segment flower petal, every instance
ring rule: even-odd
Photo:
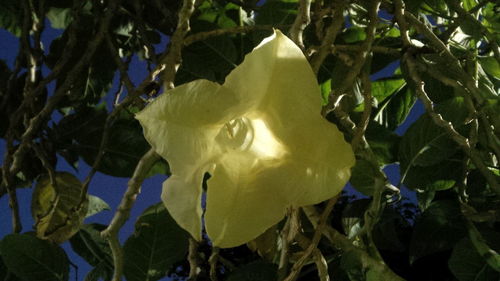
[[[167,179],[163,184],[162,199],[170,214],[175,220],[177,224],[190,233],[194,239],[200,241],[202,232],[201,219],[203,212],[201,206],[202,188],[202,184],[204,172],[202,169],[199,169],[190,176],[174,174]]]
[[[206,80],[197,80],[172,89],[160,96],[144,109],[136,115],[144,130],[145,137],[159,155],[169,162],[172,173],[181,172],[185,169],[192,169],[203,165],[218,151],[214,139],[224,124],[234,118],[238,113],[234,108],[238,103],[236,96],[227,89],[216,83]]]
[[[207,233],[215,246],[224,248],[237,246],[249,241],[265,231],[269,227],[277,223],[284,217],[288,203],[286,185],[280,184],[286,181],[287,172],[280,168],[281,161],[272,159],[268,160],[257,160],[252,152],[238,152],[224,155],[218,162],[212,176],[207,182],[208,187],[207,196],[207,205],[205,218]]]
[[[255,238],[267,229],[277,223],[284,217],[287,208],[293,206],[297,207],[319,203],[338,194],[350,177],[350,169],[354,164],[354,158],[350,145],[345,142],[342,135],[334,125],[322,119],[316,121],[324,126],[316,126],[316,131],[305,127],[302,133],[297,133],[298,136],[304,136],[309,143],[305,144],[301,152],[290,153],[286,151],[284,155],[278,158],[268,157],[262,157],[260,150],[251,148],[246,151],[227,153],[219,159],[211,177],[208,181],[207,209],[205,219],[207,232],[214,245],[222,248],[238,246]],[[266,153],[265,156],[274,154]]]
[[[162,196],[166,206],[174,219],[197,239],[201,238],[201,197],[203,176],[209,169],[213,158],[220,153],[220,149],[216,142],[215,138],[225,123],[232,119],[237,112],[232,111],[238,103],[236,96],[227,89],[218,84],[205,80],[197,80],[173,89],[162,95],[136,115],[144,130],[145,137],[159,155],[168,161],[172,175],[164,184]]]
[[[227,76],[224,85],[238,95],[242,102],[247,105],[249,110],[253,109],[257,106],[265,105],[269,103],[284,102],[291,106],[289,111],[296,111],[297,115],[303,110],[316,110],[319,114],[321,107],[321,97],[319,87],[315,76],[307,60],[300,49],[288,38],[276,29],[274,34],[268,37],[250,53],[246,55],[244,61]],[[293,92],[287,93],[285,88],[295,89]],[[273,93],[277,89],[283,89],[278,93]]]

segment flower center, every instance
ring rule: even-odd
[[[229,148],[233,150],[246,151],[251,151],[259,158],[278,158],[282,156],[285,151],[284,147],[268,127],[264,120],[260,119],[251,119],[244,117],[235,119],[225,124],[224,128],[221,131],[218,136],[220,142],[224,144]]]

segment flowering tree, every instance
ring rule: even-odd
[[[84,280],[160,280],[166,276],[179,280],[460,280],[496,280],[500,278],[499,200],[500,118],[499,90],[500,68],[498,3],[476,0],[354,1],[342,0],[199,0],[109,0],[105,1],[5,0],[0,9],[0,26],[19,38],[19,52],[12,66],[0,60],[0,136],[5,142],[0,196],[7,196],[12,215],[12,233],[0,238],[0,280],[69,280],[70,262],[66,252],[74,251],[93,267]],[[129,177],[127,189],[108,224],[101,225],[84,220],[108,207],[102,199],[87,192],[97,171],[112,177]],[[130,215],[144,179],[156,174],[169,175],[163,184],[162,203],[151,205],[136,219],[136,231],[122,244],[117,236]],[[33,232],[23,232],[17,189],[32,186],[31,212],[34,221]],[[92,167],[82,182],[77,177],[79,158]],[[419,105],[426,111],[407,128],[409,114]],[[74,167],[75,174],[58,170],[58,162]],[[417,196],[409,200],[400,194],[406,188]],[[388,165],[400,167],[396,173],[386,174]],[[59,30],[47,43],[43,35]],[[69,243],[71,248],[63,249],[60,244]],[[352,188],[342,191],[348,181]]]

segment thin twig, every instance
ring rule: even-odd
[[[289,31],[291,39],[302,49],[304,49],[303,36],[303,31],[311,21],[310,16],[311,0],[300,0],[299,3],[298,12],[294,22],[292,26]]]
[[[369,11],[369,20],[370,22],[366,29],[367,38],[363,42],[358,53],[354,62],[346,76],[343,80],[341,85],[337,86],[334,91],[336,95],[342,94],[350,88],[359,74],[362,68],[365,63],[367,58],[371,52],[371,47],[375,38],[376,29],[378,22],[378,12],[381,0],[371,2],[371,7]],[[323,107],[322,111],[326,114],[334,109],[333,105],[330,100],[329,103]]]
[[[24,155],[28,152],[31,143],[38,133],[42,126],[64,96],[66,96],[68,90],[72,87],[80,72],[88,63],[93,56],[94,53],[107,33],[111,19],[117,6],[117,0],[113,0],[108,3],[108,8],[97,33],[94,38],[89,44],[86,51],[80,60],[70,72],[61,87],[57,89],[53,96],[48,99],[45,105],[39,113],[29,121],[29,126],[21,137],[21,142],[14,154],[12,164],[9,170],[9,176],[16,173],[20,170],[21,164],[24,159]]]
[[[319,276],[320,281],[329,281],[330,277],[328,271],[328,264],[326,260],[320,250],[316,248],[313,252],[312,257],[313,261],[315,262],[318,273],[318,278]],[[311,242],[311,240],[307,238],[307,237],[300,233],[298,233],[296,237],[296,240],[302,249],[306,249],[310,246]]]
[[[219,36],[231,34],[245,33],[253,31],[262,30],[271,30],[276,26],[268,25],[257,25],[253,26],[238,26],[229,28],[221,29],[217,29],[203,32],[199,32],[191,35],[186,36],[183,41],[183,45],[186,46],[190,45],[196,42],[205,40],[209,38]]]
[[[199,272],[198,259],[198,252],[197,254],[198,246],[198,242],[192,238],[190,238],[189,241],[189,245],[188,260],[190,268],[189,271],[188,281],[195,281],[197,278]]]
[[[488,40],[491,48],[493,50],[494,56],[499,63],[500,61],[500,53],[498,44],[497,40],[493,34],[480,22],[475,18],[471,12],[466,10],[461,7],[460,1],[454,0],[446,0],[445,2],[458,14],[459,18],[464,18],[470,21],[470,22],[474,22],[476,27],[480,29],[480,30]]]
[[[175,31],[171,38],[170,45],[167,55],[164,58],[160,59],[160,64],[165,65],[165,69],[162,76],[164,84],[166,89],[170,89],[174,88],[174,82],[176,73],[180,65],[181,61],[181,53],[183,46],[183,42],[186,35],[190,29],[190,23],[189,25],[191,14],[193,13],[194,9],[195,0],[184,0],[178,16],[179,20]]]
[[[219,248],[217,247],[212,247],[212,252],[210,256],[208,261],[210,266],[210,273],[209,271],[210,279],[212,281],[216,281],[218,280],[217,275],[217,266],[219,254]]]
[[[293,207],[288,210],[287,219],[283,228],[281,232],[281,247],[280,258],[278,268],[278,280],[283,280],[287,276],[289,267],[289,257],[290,259],[289,251],[290,245],[293,241],[295,237],[299,232],[300,225],[299,224],[299,209]]]
[[[370,80],[368,71],[363,71],[361,76],[363,88],[364,106],[364,109],[360,120],[356,127],[353,138],[351,142],[352,147],[356,151],[364,135],[369,123],[371,115],[372,107],[371,81]]]
[[[284,281],[295,281],[302,268],[306,263],[313,253],[317,248],[318,244],[320,241],[322,235],[323,229],[327,224],[327,220],[338,198],[338,196],[330,199],[327,204],[317,224],[313,238],[309,247],[305,250],[303,254],[295,264],[294,264],[290,273]]]
[[[399,49],[382,46],[372,46],[371,49],[372,52],[394,56],[398,56],[401,54],[401,50]],[[331,48],[331,53],[335,53],[338,51],[340,51],[359,52],[363,50],[363,45],[333,45]]]
[[[118,234],[120,229],[129,218],[131,209],[140,191],[140,187],[146,176],[154,164],[159,158],[154,149],[150,149],[139,161],[133,175],[129,181],[127,189],[121,201],[111,222],[106,229],[101,232],[101,235],[106,238],[111,248],[113,254],[114,268],[113,281],[120,281],[123,273],[123,253],[118,238]]]
[[[150,41],[147,35],[146,30],[146,26],[143,19],[146,15],[143,14],[143,1],[135,0],[133,2],[133,4],[136,15],[134,18],[137,23],[138,30],[140,34],[140,40],[145,43],[144,44],[146,51],[145,55],[147,59],[151,59],[154,64],[157,64],[157,58],[154,46],[153,45]]]
[[[421,79],[417,69],[417,65],[413,57],[413,54],[408,51],[403,55],[403,60],[407,62],[409,75],[415,85],[415,92],[424,105],[427,113],[436,125],[444,129],[448,136],[458,144],[461,148],[471,159],[481,173],[485,178],[490,186],[496,193],[500,195],[500,186],[495,176],[486,166],[483,162],[479,153],[473,146],[471,146],[468,139],[457,132],[452,123],[443,119],[442,116],[434,111],[433,104],[425,90],[425,82]],[[400,26],[404,44],[412,45],[408,33],[406,20],[410,18],[412,23],[419,22],[413,15],[407,15],[401,0],[396,0],[396,18]],[[447,49],[445,45],[429,30],[425,27],[420,29],[427,33],[428,38],[433,38],[433,45],[441,49],[442,53],[447,54]],[[451,59],[454,59],[453,55],[450,53],[446,56]]]
[[[495,175],[491,172],[483,162],[479,153],[475,148],[471,146],[468,139],[457,132],[452,123],[443,119],[441,115],[435,112],[433,106],[432,102],[425,91],[424,86],[425,84],[417,72],[415,63],[410,54],[406,53],[402,58],[407,62],[410,76],[415,84],[416,85],[415,90],[417,95],[424,105],[425,109],[436,125],[444,129],[450,138],[455,141],[470,158],[487,181],[490,186],[496,193],[500,195],[500,186]]]
[[[356,246],[346,237],[330,226],[326,224],[322,229],[323,234],[331,243],[331,244],[345,252],[354,253],[356,258],[368,269],[378,273],[380,276],[384,276],[384,280],[389,281],[402,281],[404,280],[393,272],[383,261],[376,259],[372,257],[362,249]],[[303,208],[306,215],[313,226],[317,228],[319,224],[318,222],[320,216],[316,210],[314,206],[308,206]]]
[[[342,27],[344,22],[344,18],[343,13],[346,2],[342,0],[338,0],[334,2],[333,13],[333,21],[327,29],[326,34],[317,52],[312,56],[311,61],[311,65],[315,74],[317,74],[326,57],[330,54],[330,49],[334,42]]]

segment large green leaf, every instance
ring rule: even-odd
[[[458,153],[451,158],[442,161],[433,165],[425,166],[414,166],[405,173],[403,181],[406,187],[413,189],[419,189],[419,193],[421,191],[429,192],[449,189],[454,186],[457,180],[459,180],[463,172],[463,165],[462,161],[463,157],[462,153]]]
[[[391,84],[384,83],[384,87],[378,87],[374,88],[376,94],[379,94],[376,97],[379,102],[378,108],[375,116],[375,120],[386,127],[390,130],[395,130],[398,126],[402,124],[410,112],[416,100],[416,98],[412,90],[398,79],[388,82]],[[380,91],[386,95],[380,94],[376,91]]]
[[[447,134],[445,130],[435,124],[431,117],[427,115],[422,115],[416,122],[412,124],[401,140],[399,150],[399,159],[401,167],[402,183],[408,183],[406,178],[412,175],[418,176],[419,170],[411,171],[413,169],[418,169],[421,167],[428,167],[439,165],[446,160],[451,160],[453,155],[457,152],[458,146]],[[464,122],[468,114],[462,98],[455,98],[446,101],[436,106],[435,110],[442,115],[444,119],[452,123],[459,132],[467,133],[467,127]],[[430,167],[428,171],[432,173],[437,177],[441,176],[446,180],[450,179],[449,173],[439,173],[431,171]],[[425,186],[410,186],[414,188],[425,188]],[[447,167],[453,166],[453,163],[446,163]],[[422,179],[430,184],[429,179]],[[440,169],[442,172],[442,167],[434,167]],[[439,178],[434,179],[439,181]]]
[[[124,256],[125,268],[124,272],[125,276],[128,281],[142,281],[146,280],[151,281],[158,280],[164,277],[171,269],[173,264],[183,259],[187,253],[188,247],[188,239],[189,235],[177,225],[162,203],[158,203],[146,209],[136,222],[135,233],[128,238],[124,246]]]
[[[113,80],[117,67],[107,44],[101,44],[97,49],[90,63],[82,69],[82,71],[76,75],[71,76],[71,87],[68,91],[64,99],[60,102],[59,107],[64,107],[73,106],[77,107],[97,104],[103,96],[107,94],[112,85]],[[64,71],[57,77],[56,84],[56,89],[60,87],[68,78],[70,68],[78,63],[87,50],[87,44],[95,35],[92,26],[94,23],[94,19],[88,15],[82,15],[79,24],[87,28],[78,28],[74,31],[77,35],[70,35],[71,29],[66,29],[62,35],[51,42],[50,47],[50,51],[47,57],[47,66],[51,68],[56,66],[62,56],[68,52],[68,48],[69,38],[75,38],[76,42],[73,48],[67,63],[65,64]]]
[[[451,139],[447,137],[446,132],[441,128],[437,126],[429,116],[423,115],[414,123],[410,127],[405,134],[404,134],[400,143],[399,154],[399,158],[401,167],[401,171],[403,180],[408,172],[415,166],[432,166],[446,159],[454,154],[457,150],[457,146]]]
[[[104,149],[104,155],[97,170],[106,174],[119,177],[131,177],[138,162],[141,158],[150,148],[143,136],[141,127],[133,117],[133,113],[123,110],[114,123],[110,127],[108,142]],[[107,116],[106,109],[102,106],[86,108],[67,116],[62,119],[52,132],[52,137],[57,144],[60,153],[70,151],[75,152],[83,158],[88,165],[93,165],[100,147],[104,126]],[[154,172],[168,173],[168,165],[164,162],[159,161],[153,168]]]
[[[4,28],[16,36],[20,37],[21,33],[22,21],[23,13],[23,9],[21,5],[22,1],[10,0],[3,0],[0,6],[0,28]]]
[[[226,281],[273,281],[277,280],[277,265],[261,261],[257,261],[245,265],[238,268],[229,275]]]
[[[52,28],[57,29],[62,29],[67,28],[73,19],[71,13],[71,8],[50,7],[48,11],[46,17],[50,20]]]
[[[437,252],[452,249],[458,241],[467,235],[459,205],[456,201],[448,200],[434,201],[416,222],[410,245],[410,263],[418,259]]]
[[[377,158],[379,163],[386,164],[395,163],[398,159],[398,154],[399,144],[401,137],[397,135],[393,132],[385,127],[375,122],[370,122],[365,132],[365,136],[372,150],[375,154]]]
[[[373,194],[375,181],[374,179],[377,172],[378,167],[374,167],[371,162],[361,159],[357,159],[355,166],[352,169],[352,173],[351,177],[350,182],[356,190],[364,194],[365,195],[370,196]]]
[[[39,239],[32,235],[28,234],[11,234],[4,237],[0,244],[0,251],[3,259],[9,271],[25,281],[64,281],[68,280],[69,268],[69,261],[63,249],[56,245],[47,241]]]
[[[296,17],[298,1],[296,0],[268,0],[259,10],[259,12],[256,18],[256,24],[263,25],[268,24],[277,25],[281,25],[292,24]]]
[[[38,181],[33,192],[31,210],[33,218],[35,222],[35,228],[37,236],[42,239],[47,239],[57,243],[61,243],[65,241],[78,231],[87,213],[88,203],[87,199],[82,201],[82,183],[73,175],[66,172],[56,172],[53,180],[48,176],[42,176]]]
[[[202,41],[196,42],[184,48],[182,54],[182,58],[183,62],[180,68],[176,82],[180,84],[191,81],[195,79],[204,78],[212,81],[216,81],[222,83],[229,72],[236,66],[237,60],[237,51],[235,45],[229,36],[217,36]],[[206,21],[194,21],[191,27],[195,32],[199,32],[216,29],[216,25]]]
[[[500,273],[491,268],[477,252],[469,238],[462,238],[455,246],[448,262],[448,265],[454,276],[460,281],[481,281],[500,280]],[[491,237],[490,241],[494,242],[499,246],[498,235],[497,233],[496,235]]]
[[[73,250],[87,261],[91,265],[95,268],[87,274],[86,280],[98,280],[101,276],[105,281],[110,280],[113,273],[113,264],[110,247],[108,243],[101,235],[101,231],[105,229],[106,225],[96,224],[86,224],[81,227],[80,231],[73,236],[70,240],[71,246]]]

